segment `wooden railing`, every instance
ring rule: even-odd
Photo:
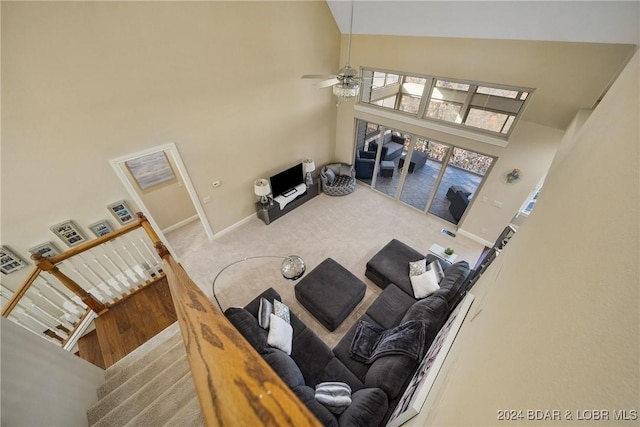
[[[108,234],[47,258],[37,255],[32,256],[36,266],[23,283],[14,293],[3,287],[1,296],[7,301],[2,310],[2,315],[19,324],[34,333],[70,351],[82,331],[98,315],[106,311],[111,305],[153,282],[164,275],[161,268],[162,262],[152,247],[157,239],[156,233],[149,234],[145,231],[152,228],[141,213],[136,221]]]
[[[207,426],[322,426],[316,418],[217,308],[213,304],[173,258],[162,244],[158,243],[156,247],[164,263],[164,267],[176,310],[202,412]]]

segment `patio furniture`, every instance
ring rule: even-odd
[[[359,179],[369,180],[373,177],[375,166],[375,157],[376,153],[374,152],[362,150],[358,150],[356,153],[355,166],[356,178]]]
[[[428,158],[428,154],[418,151],[413,151],[409,165],[408,173],[413,173],[415,169],[417,169],[425,165]],[[404,153],[399,160],[398,168],[401,169],[403,168],[406,157],[406,153]]]
[[[380,172],[382,177],[386,177],[390,178],[393,177],[395,166],[394,162],[390,161],[381,161],[380,164]]]
[[[399,157],[403,152],[404,145],[406,141],[403,137],[390,133],[386,133],[382,138],[382,152],[380,157],[381,161],[390,161],[395,159]],[[377,152],[378,147],[378,141],[374,141],[369,144],[369,151]]]

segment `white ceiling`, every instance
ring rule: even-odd
[[[355,0],[353,30],[354,34],[390,35],[465,38],[607,43],[640,45],[640,1],[441,1],[419,0],[410,1],[392,0]],[[326,0],[342,34],[349,33],[351,0]]]

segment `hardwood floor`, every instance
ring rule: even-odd
[[[108,312],[95,319],[95,333],[90,333],[81,338],[78,343],[79,356],[98,366],[106,369],[144,343],[177,320],[167,281],[164,278],[111,307]]]

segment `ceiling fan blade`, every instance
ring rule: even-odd
[[[332,78],[314,84],[318,87],[320,88],[324,88],[332,86],[340,82],[337,78]]]
[[[329,79],[337,77],[334,75],[312,74],[307,74],[309,75],[304,75],[300,78],[305,79]]]

